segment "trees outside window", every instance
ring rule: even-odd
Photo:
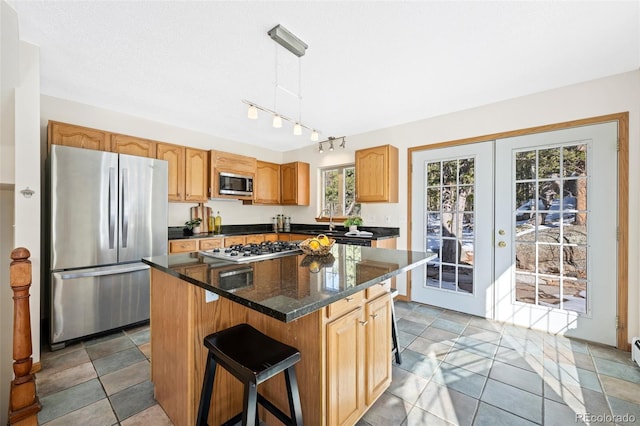
[[[329,210],[333,210],[333,217],[347,217],[353,215],[360,215],[361,209],[360,204],[355,202],[355,165],[351,165],[337,166],[321,169],[322,196],[320,216],[329,216]]]

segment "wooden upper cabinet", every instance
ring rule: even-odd
[[[152,158],[156,158],[156,142],[151,140],[144,139],[126,135],[116,134],[111,134],[111,151],[113,152],[137,156]]]
[[[156,158],[167,161],[168,163],[168,201],[185,201],[185,147],[171,144],[157,143],[156,148]]]
[[[208,151],[186,148],[185,151],[185,201],[206,201],[208,197],[207,191],[208,161]]]
[[[308,163],[300,162],[294,162],[280,165],[281,175],[280,179],[281,197],[281,204],[286,205],[309,205],[310,198],[309,189],[310,184],[309,177],[309,173],[310,167]]]
[[[104,151],[109,151],[110,138],[110,134],[104,131],[80,126],[52,121],[49,121],[48,128],[48,140],[50,145],[53,144],[88,149]]]
[[[246,196],[223,194],[219,194],[219,173],[222,172],[230,173],[253,178],[255,183],[255,179],[257,164],[256,158],[226,152],[210,150],[210,193],[212,197],[221,198],[237,199],[244,200],[249,202],[253,201],[253,196]]]
[[[256,164],[257,160],[255,158],[221,151],[211,151],[212,163],[212,167],[220,171],[228,172],[237,174],[254,176],[256,172]]]
[[[384,145],[382,146],[359,150],[355,151],[356,189],[356,202],[381,202],[398,203],[398,149],[390,145]]]
[[[259,204],[280,204],[280,164],[258,161],[257,160],[256,173],[254,183],[254,203]]]

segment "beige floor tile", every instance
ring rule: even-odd
[[[604,375],[599,376],[606,394],[610,395],[614,397],[638,404],[640,404],[640,384],[635,383]]]
[[[105,375],[100,377],[101,382],[108,396],[110,396],[122,390],[150,379],[150,367],[149,362],[145,360]]]
[[[87,425],[96,426],[109,426],[117,424],[117,419],[107,398],[101,400],[82,408],[43,424],[43,426],[83,426]]]
[[[97,377],[97,374],[91,362],[85,362],[85,363],[59,371],[45,369],[36,374],[36,382],[38,395],[42,397],[76,385]]]
[[[146,426],[150,425],[157,426],[173,426],[173,424],[161,407],[158,405],[154,405],[139,413],[128,418],[121,422],[121,426]]]
[[[84,348],[79,348],[78,350],[74,350],[55,357],[43,359],[41,363],[43,372],[47,370],[47,374],[53,374],[68,368],[75,367],[79,365],[90,361],[89,355]]]

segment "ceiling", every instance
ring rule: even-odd
[[[320,130],[320,139],[353,135],[457,111],[640,68],[640,1],[581,1],[485,2],[441,1],[386,2],[382,1],[202,1],[11,1],[18,13],[20,38],[40,46],[41,93],[59,97],[279,151],[286,151],[310,145],[309,131],[293,137],[291,125],[285,121],[282,129],[272,129],[270,117],[261,113],[258,120],[248,120],[244,98]],[[310,46],[301,60],[275,43],[266,32],[280,23]],[[276,68],[279,85],[289,90],[276,89]]]

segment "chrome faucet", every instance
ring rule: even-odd
[[[325,213],[326,211],[329,215],[329,231],[333,231],[334,230],[336,225],[333,222],[333,216],[336,211],[337,204],[333,203],[330,202],[326,208],[322,210],[321,214]]]

